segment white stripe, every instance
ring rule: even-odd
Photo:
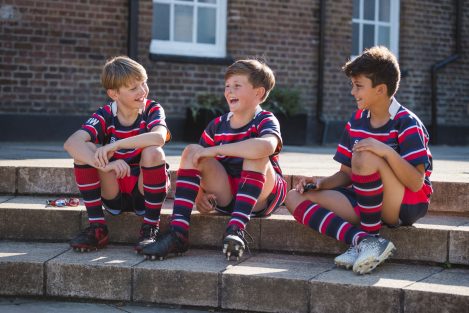
[[[333,212],[329,212],[323,219],[319,226],[319,230],[318,228],[319,232],[321,230],[324,223],[327,219],[329,216],[333,214]]]
[[[349,152],[351,152],[351,150],[350,150],[346,147],[340,144],[338,146],[345,150]]]
[[[401,157],[405,159],[407,157],[411,155],[416,154],[418,153],[426,150],[427,149],[423,148],[415,151],[413,151],[405,155],[401,156]]]
[[[370,227],[377,226],[381,224],[381,221],[378,222],[373,224],[369,224],[361,222],[361,225],[366,227]]]
[[[418,128],[417,125],[412,125],[414,126],[411,126],[402,131],[401,134],[398,135],[398,139],[399,138],[402,136],[408,131],[414,128]]]
[[[177,180],[176,184],[179,183],[183,182],[184,183],[195,186],[195,187],[199,188],[199,184],[193,183],[189,181],[183,180]],[[199,175],[198,177],[200,178]]]
[[[350,131],[350,132],[354,131],[352,132],[363,133],[368,135],[381,136],[389,136],[390,134],[389,132],[385,133],[374,133],[358,129],[351,128]]]
[[[77,184],[79,188],[94,186],[99,184],[100,183],[99,179],[97,182],[88,184],[81,184],[83,185]]]
[[[158,220],[157,219],[153,220],[146,217],[144,217],[144,221],[151,222],[152,223],[156,223]]]
[[[147,200],[145,200],[145,203],[152,205],[158,205],[162,204],[162,202],[158,202],[154,203]]]
[[[246,224],[242,221],[239,219],[235,218],[231,218],[232,221],[235,220],[242,224],[242,225],[246,226]]]
[[[373,206],[366,206],[359,203],[358,203],[361,208],[369,210],[370,209],[378,208],[378,207],[382,206],[382,202],[377,205]]]
[[[188,226],[189,226],[189,222],[185,221],[187,220],[179,219],[173,219],[173,221],[181,222],[182,223],[187,225]]]
[[[343,222],[341,226],[339,228],[336,234],[336,239],[339,240],[339,236],[342,230],[347,224],[347,222]]]
[[[250,219],[250,215],[245,214],[241,212],[234,212],[231,214],[241,215],[247,218],[248,219]]]
[[[103,220],[103,221],[106,219],[102,218],[88,218],[89,221],[98,221]]]
[[[359,232],[353,236],[352,241],[352,245],[355,245],[353,246],[357,245],[357,237],[362,234],[368,234],[365,232]]]
[[[145,188],[152,190],[161,190],[166,188],[166,186],[156,187],[155,187],[144,185],[144,189]]]
[[[378,190],[383,187],[383,184],[379,185],[378,187],[372,188],[361,188],[357,187],[354,183],[353,187],[355,187],[353,188],[360,191],[369,192]]]
[[[91,200],[85,201],[87,200],[83,200],[85,204],[88,203],[94,202],[97,201],[101,201],[101,198],[96,198],[98,199]]]
[[[305,219],[308,214],[309,210],[310,211],[317,206],[317,204],[313,204],[313,205],[309,207],[306,211],[303,216],[302,223],[303,224],[305,223]]]
[[[244,197],[252,200],[256,202],[258,199],[246,194],[238,193],[237,196],[240,197]]]

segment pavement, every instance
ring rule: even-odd
[[[62,313],[86,313],[90,312],[111,313],[168,313],[192,313],[219,312],[212,309],[207,310],[197,309],[188,309],[176,306],[164,306],[127,304],[122,302],[114,303],[100,303],[72,302],[27,298],[0,298],[0,312],[5,313]]]
[[[63,142],[3,142],[0,151],[0,166],[47,167],[73,167],[73,161],[63,149]],[[333,160],[336,145],[328,146],[284,146],[280,156],[280,164],[284,173],[290,175],[328,176],[336,172],[339,168],[339,163]],[[432,177],[433,181],[469,183],[469,146],[430,146],[434,162]],[[188,143],[176,142],[170,142],[164,148],[168,162],[173,170],[178,169],[181,153]]]

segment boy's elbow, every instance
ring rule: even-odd
[[[422,187],[424,183],[424,180],[422,179],[420,180],[416,183],[412,184],[412,186],[407,187],[413,192],[418,192]]]
[[[63,149],[67,152],[69,152],[71,145],[71,137],[70,137],[64,142],[63,147]]]

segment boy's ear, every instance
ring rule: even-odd
[[[116,89],[107,89],[107,94],[112,100],[116,100],[117,99],[117,95],[118,93]]]
[[[383,83],[377,86],[376,85],[378,94],[383,95],[387,95],[387,85]]]
[[[262,98],[264,97],[266,93],[266,89],[263,87],[260,87],[256,88],[256,94],[260,99],[264,99]]]

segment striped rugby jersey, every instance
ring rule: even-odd
[[[414,166],[424,163],[425,169],[425,183],[429,188],[430,195],[432,191],[430,177],[432,170],[432,156],[428,146],[429,136],[425,127],[418,117],[412,112],[400,104],[393,98],[389,110],[391,116],[389,121],[381,127],[377,128],[372,128],[370,122],[370,114],[369,110],[357,110],[353,115],[346,125],[336,152],[333,159],[346,166],[351,167],[352,148],[355,142],[371,137],[384,143],[391,147],[404,159]]]
[[[216,118],[210,122],[202,134],[198,143],[204,147],[208,147],[238,142],[253,138],[258,138],[268,134],[273,134],[280,140],[276,149],[273,155],[269,156],[270,161],[275,171],[281,175],[282,173],[279,163],[279,157],[278,155],[281,150],[283,145],[280,130],[280,124],[272,112],[262,110],[259,106],[251,122],[240,128],[235,129],[231,128],[229,121],[233,113],[230,112]],[[216,158],[224,167],[228,174],[233,177],[240,177],[242,169],[243,159],[238,157],[234,157],[218,155]]]
[[[145,107],[141,109],[136,120],[132,125],[128,126],[121,125],[117,117],[117,104],[113,102],[98,109],[80,128],[90,135],[92,143],[103,145],[114,142],[118,140],[149,132],[154,127],[160,125],[166,127],[165,116],[164,110],[160,104],[152,100],[147,99],[145,103]],[[140,161],[141,149],[121,149],[116,151],[110,161],[118,159],[122,159],[132,166],[138,166]],[[165,142],[170,140],[171,136],[169,131]]]

